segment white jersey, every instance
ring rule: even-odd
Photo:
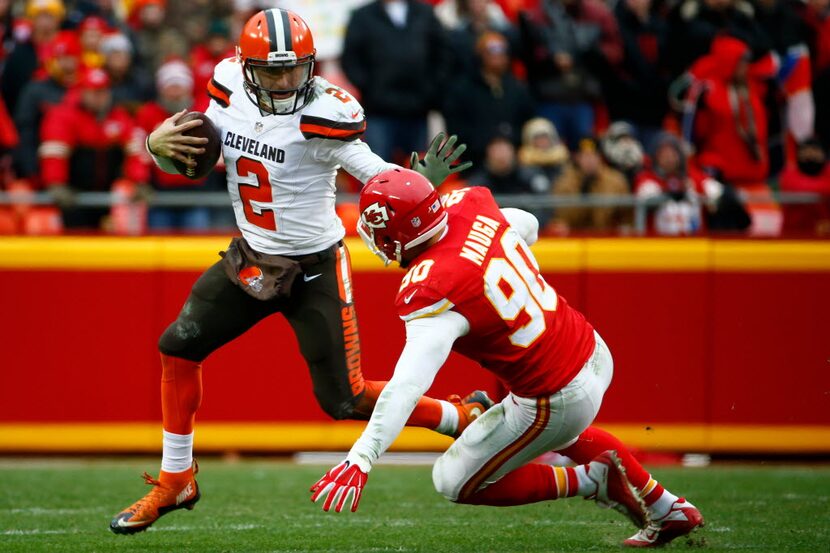
[[[335,212],[335,177],[340,166],[363,183],[380,172],[397,166],[385,162],[359,139],[366,127],[363,109],[352,96],[319,77],[314,78],[313,96],[304,108],[291,115],[263,115],[246,95],[241,67],[234,57],[218,63],[208,88],[211,101],[206,113],[220,131],[227,174],[227,183],[238,227],[253,250],[272,255],[302,255],[323,250],[339,241],[345,234],[344,227]]]

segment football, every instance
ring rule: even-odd
[[[191,179],[201,179],[209,173],[218,161],[221,151],[221,139],[219,131],[208,117],[204,113],[194,111],[184,114],[176,123],[182,124],[195,119],[201,119],[203,124],[187,131],[183,134],[190,136],[207,138],[208,142],[203,145],[205,153],[194,155],[187,156],[196,161],[196,167],[189,167],[184,163],[178,160],[173,160],[175,167],[179,173]]]

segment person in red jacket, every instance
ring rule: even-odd
[[[726,182],[737,186],[752,185],[765,181],[768,175],[769,163],[767,137],[768,123],[763,101],[767,84],[750,70],[750,49],[742,40],[728,36],[719,36],[713,41],[709,55],[700,58],[692,67],[690,73],[697,81],[698,89],[693,85],[692,90],[701,90],[698,107],[694,117],[693,139],[698,151],[696,162],[704,170],[715,172]]]
[[[224,59],[235,55],[234,45],[230,38],[230,30],[228,24],[220,19],[211,22],[205,44],[196,44],[190,53],[194,85],[194,99],[193,108],[198,111],[205,111],[210,101],[207,91],[207,86],[213,75],[216,65]]]
[[[172,60],[162,65],[156,73],[157,100],[143,105],[136,114],[136,123],[146,137],[166,119],[184,109],[190,108],[193,103],[193,75],[189,67],[181,60]],[[162,230],[182,229],[193,230],[204,230],[210,227],[210,208],[203,206],[180,207],[154,207],[149,210],[148,223],[150,228]],[[146,162],[150,175],[150,183],[157,193],[191,191],[203,191],[206,186],[207,177],[199,180],[193,180],[179,174],[172,174],[163,171],[147,157]]]
[[[124,109],[112,106],[109,77],[102,69],[91,69],[84,74],[77,90],[67,94],[63,102],[48,111],[41,126],[42,141],[38,152],[43,183],[63,212],[64,226],[68,228],[97,228],[101,226],[103,216],[109,211],[105,208],[88,208],[76,206],[75,191],[109,191],[112,184],[119,178],[125,178],[141,188],[147,184],[149,170],[144,157],[142,134]]]

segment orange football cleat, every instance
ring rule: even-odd
[[[459,395],[452,395],[447,398],[447,401],[455,405],[459,412],[459,421],[457,431],[454,437],[458,437],[466,428],[471,423],[480,416],[494,404],[485,391],[475,390],[462,399]]]
[[[193,467],[182,473],[161,475],[159,479],[155,479],[145,472],[143,476],[146,483],[152,485],[153,489],[142,498],[113,518],[110,524],[110,529],[116,534],[131,534],[146,530],[160,517],[172,511],[183,508],[192,510],[201,496],[195,476],[198,472],[198,466],[194,460]]]

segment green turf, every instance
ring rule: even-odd
[[[74,552],[168,551],[172,552],[315,551],[360,552],[528,552],[621,551],[620,543],[633,529],[617,512],[598,509],[589,501],[571,499],[514,508],[471,507],[451,504],[433,492],[429,467],[377,467],[372,474],[358,514],[325,514],[309,501],[308,488],[328,467],[297,466],[278,461],[203,462],[199,480],[204,496],[194,511],[178,511],[165,516],[147,532],[131,536],[116,536],[107,529],[110,517],[146,491],[138,475],[156,463],[142,460],[43,462],[0,461],[0,553],[49,551]],[[671,489],[684,493],[702,509],[708,524],[689,541],[679,540],[667,549],[684,550],[767,552],[830,552],[830,467],[742,466],[691,469],[655,468],[653,474]]]

